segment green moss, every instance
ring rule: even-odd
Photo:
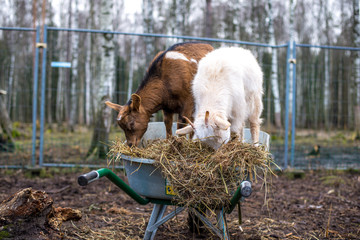
[[[15,138],[17,138],[21,136],[20,130],[19,132],[17,129],[13,129],[11,135],[12,133],[12,137]]]
[[[287,178],[292,180],[297,179],[301,179],[305,178],[305,174],[306,175],[304,171],[295,169],[289,169],[284,171],[284,174]]]
[[[51,178],[54,176],[50,173],[52,172],[47,170],[48,169],[43,168],[40,170],[39,177],[42,178]]]
[[[329,176],[325,176],[321,178],[320,179],[324,185],[330,186],[339,187],[340,185],[345,183],[344,178],[343,180],[340,176],[330,175]]]
[[[16,170],[12,169],[5,169],[0,171],[2,175],[11,176],[13,176],[15,174]]]
[[[347,174],[348,173],[354,175],[360,174],[360,169],[355,169],[352,168],[345,170]]]
[[[13,128],[19,128],[21,125],[21,123],[17,121],[16,121],[12,123]]]
[[[11,237],[11,235],[7,229],[7,226],[2,226],[4,227],[0,227],[0,240],[5,239],[7,239]]]

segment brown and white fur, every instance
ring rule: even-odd
[[[209,52],[214,49],[210,44],[196,43],[191,43],[182,43],[174,45],[165,51],[159,52],[152,61],[142,82],[127,104],[123,106],[109,102],[105,103],[110,107],[119,112],[117,118],[118,125],[124,130],[129,147],[138,144],[146,130],[152,114],[160,110],[163,110],[167,136],[173,135],[171,130],[173,119],[173,113],[179,113],[179,120],[185,123],[183,116],[191,118],[194,110],[194,100],[191,91],[191,83],[197,71],[198,62]]]
[[[222,144],[227,143],[230,139],[231,132],[235,133],[241,141],[243,137],[243,131],[246,120],[250,121],[250,126],[253,143],[258,144],[261,120],[260,118],[263,108],[262,98],[263,92],[263,73],[257,61],[251,52],[242,48],[230,47],[232,48],[220,48],[209,53],[199,62],[198,71],[192,83],[192,89],[195,101],[195,106],[194,123],[184,128],[177,130],[177,134],[185,134],[194,132],[194,138],[202,140],[215,149],[219,148]]]

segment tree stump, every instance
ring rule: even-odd
[[[45,240],[46,239],[61,235],[60,228],[62,222],[70,220],[77,220],[81,219],[81,212],[78,210],[74,210],[70,208],[53,208],[53,199],[43,191],[38,191],[31,188],[26,188],[16,193],[7,199],[0,203],[0,232],[8,234],[13,239],[25,239],[30,237],[32,239],[44,239],[38,237],[43,235]]]

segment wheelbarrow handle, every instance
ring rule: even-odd
[[[229,214],[232,212],[236,205],[239,201],[241,197],[245,197],[245,198],[250,196],[252,192],[251,183],[251,182],[246,180],[244,181],[243,181],[235,192],[232,198],[231,197],[229,208],[227,209],[227,213]]]
[[[106,177],[107,178],[126,193],[137,202],[142,205],[144,205],[150,202],[150,200],[146,198],[144,198],[139,195],[128,185],[125,182],[109,169],[106,168],[102,168],[95,171],[92,171],[86,174],[84,174],[78,177],[78,181],[79,185],[84,186],[102,177]]]
[[[85,186],[92,182],[93,181],[97,180],[99,177],[99,173],[96,171],[91,171],[91,172],[84,174],[78,177],[78,184],[81,186]]]

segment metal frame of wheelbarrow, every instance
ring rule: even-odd
[[[129,186],[114,173],[110,170],[105,168],[90,172],[79,177],[78,181],[80,185],[84,186],[91,182],[104,176],[106,177],[141,205],[145,205],[152,202],[154,205],[150,219],[146,229],[144,239],[154,239],[157,230],[159,226],[171,219],[179,213],[184,210],[183,206],[176,205],[173,201],[174,197],[169,196],[164,193],[165,185],[160,170],[155,170],[155,166],[152,165],[155,160],[147,159],[137,159],[122,156],[123,162],[128,176]],[[250,196],[251,192],[251,183],[248,181],[243,181],[233,195],[227,208],[217,210],[217,222],[215,227],[195,206],[191,208],[195,215],[217,235],[222,239],[229,239],[226,223],[225,214],[231,213],[241,198]],[[161,122],[150,122],[148,128],[143,137],[142,141],[146,142],[146,140],[164,138],[166,137],[165,125]],[[270,137],[267,133],[260,131],[259,142],[263,145],[269,148],[269,141]],[[249,129],[244,129],[244,142],[251,142],[251,134]],[[168,205],[174,205],[176,209],[164,217],[164,214]],[[177,123],[173,123],[172,131],[174,135],[177,127]],[[138,181],[143,178],[147,179],[139,184],[133,182]],[[156,183],[152,182],[154,178],[161,180]],[[160,184],[162,189],[158,190]]]
[[[109,169],[104,168],[95,170],[78,177],[78,181],[79,185],[84,186],[102,177],[106,177],[117,186],[121,189],[138,203],[142,205],[145,205],[152,202],[154,205],[144,236],[143,240],[154,239],[158,227],[174,217],[185,209],[183,206],[177,206],[174,202],[170,200],[156,199],[141,196],[137,193],[127,184],[113,172]],[[248,197],[251,193],[251,183],[248,181],[243,181],[235,192],[230,201],[229,208],[217,210],[217,228],[201,213],[196,208],[192,208],[192,210],[197,217],[205,224],[217,235],[222,239],[229,239],[226,221],[225,214],[230,214],[242,197]],[[173,211],[164,217],[164,214],[168,205],[174,205],[178,207]]]

